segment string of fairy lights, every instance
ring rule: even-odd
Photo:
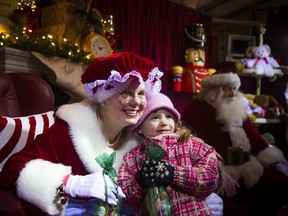
[[[88,64],[92,62],[92,60],[89,53],[82,50],[77,43],[68,42],[64,37],[61,45],[55,41],[52,35],[48,34],[43,34],[39,33],[38,36],[30,36],[31,32],[28,33],[27,29],[23,28],[22,32],[15,30],[10,33],[6,33],[0,32],[0,47],[8,47],[15,48],[23,50],[30,52],[37,52],[42,54],[47,57],[51,57],[56,56],[64,58],[69,59],[73,62],[79,63]]]
[[[36,1],[32,0],[18,0],[17,5],[17,9],[23,10],[25,6],[26,6],[30,7],[32,11],[36,11],[35,10],[37,6],[36,3]]]
[[[68,59],[76,63],[90,64],[93,60],[90,54],[82,49],[78,44],[74,42],[69,42],[65,37],[61,43],[57,42],[57,38],[53,38],[52,34],[47,34],[40,31],[36,34],[38,35],[33,34],[32,30],[25,27],[22,29],[16,26],[17,27],[10,27],[9,31],[5,31],[0,29],[0,47],[8,47],[15,48],[30,52],[37,52],[42,54],[47,57],[51,57],[56,56]],[[16,8],[21,10],[25,7],[29,6],[32,10],[36,10],[36,5],[35,1],[31,0],[19,0]]]

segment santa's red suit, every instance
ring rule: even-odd
[[[202,88],[200,84],[200,83],[202,80],[203,79],[209,75],[209,74],[206,67],[202,66],[198,66],[191,64],[193,63],[188,63],[188,64],[184,66],[184,71],[182,81],[182,92],[195,93],[196,93],[200,92]]]
[[[233,198],[252,204],[255,202],[263,207],[267,204],[270,209],[272,205],[279,205],[288,203],[288,178],[278,171],[268,167],[276,162],[287,162],[282,153],[277,147],[269,147],[247,117],[243,122],[243,127],[239,126],[235,127],[236,133],[232,134],[229,130],[223,131],[223,125],[216,120],[216,109],[211,105],[205,102],[193,99],[183,112],[182,119],[185,125],[189,126],[196,135],[207,143],[215,148],[216,150],[223,158],[227,163],[228,148],[237,146],[237,142],[239,143],[248,141],[244,149],[251,156],[246,158],[243,164],[239,165],[224,166],[224,169],[242,185],[237,193],[238,198]],[[234,142],[230,139],[238,133],[238,142],[234,137]],[[224,209],[225,211],[226,198],[224,197]]]
[[[33,143],[7,161],[0,174],[0,189],[5,190],[11,190],[15,189],[19,197],[33,204],[49,214],[53,215],[65,212],[65,205],[55,204],[53,201],[56,195],[56,189],[62,181],[65,176],[69,174],[78,175],[84,175],[98,171],[102,172],[102,169],[94,159],[105,152],[111,154],[114,150],[106,145],[106,141],[102,134],[96,115],[96,108],[93,102],[86,100],[79,103],[65,105],[59,108],[56,114],[59,119],[45,134],[39,135]],[[137,141],[130,136],[124,145],[116,151],[116,160],[113,167],[118,170],[124,154],[137,145]]]

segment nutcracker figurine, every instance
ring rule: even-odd
[[[205,40],[206,40],[204,28],[203,28],[202,24],[197,24],[191,26],[185,27],[186,43],[189,48],[186,49],[185,59],[186,63],[184,66],[184,71],[182,79],[183,79],[182,84],[182,91],[190,93],[198,93],[201,89],[200,83],[202,79],[216,71],[213,69],[207,69],[205,66]]]

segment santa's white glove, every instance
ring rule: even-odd
[[[228,197],[232,197],[236,195],[236,190],[237,186],[239,188],[240,186],[236,180],[229,174],[225,171],[224,172],[225,178],[221,193],[222,195],[226,195]]]
[[[288,177],[288,166],[285,164],[280,162],[276,164],[275,167],[275,168],[281,172],[286,176]]]
[[[210,194],[210,195],[206,197],[205,201],[207,204],[212,214],[212,216],[222,216],[223,214],[223,202],[221,197],[214,193]]]
[[[120,187],[116,188],[111,179],[106,175],[103,176],[103,174],[99,172],[100,173],[96,173],[83,176],[77,175],[69,175],[69,177],[65,186],[64,187],[64,192],[72,197],[98,198],[99,199],[106,202],[105,190],[105,186],[107,189],[107,200],[108,204],[117,205],[118,200],[117,197],[118,196],[125,198],[125,196]]]

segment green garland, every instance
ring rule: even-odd
[[[28,52],[32,52],[32,51],[40,53],[47,57],[57,56],[60,57],[71,60],[72,62],[85,64],[89,64],[94,60],[87,58],[90,52],[86,52],[79,48],[75,43],[67,42],[62,42],[61,46],[46,34],[46,35],[40,32],[37,36],[31,36],[26,32],[15,29],[12,29],[10,34],[7,34],[0,32],[0,47],[8,47],[20,49]]]

